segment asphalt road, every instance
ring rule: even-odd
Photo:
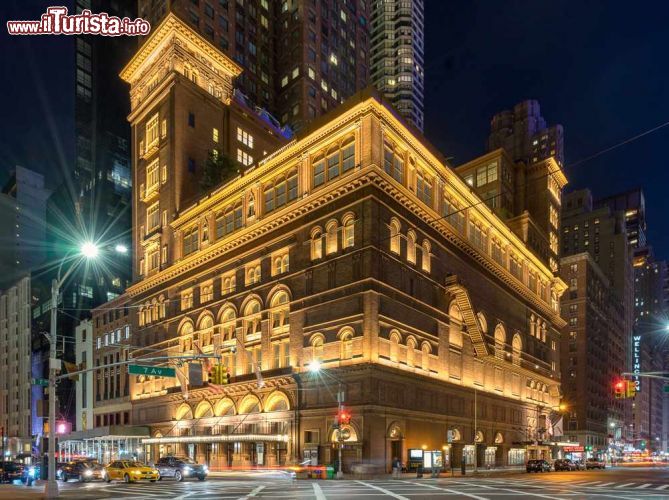
[[[328,500],[387,499],[410,500],[447,498],[462,499],[512,499],[526,497],[550,499],[669,499],[669,468],[639,469],[616,468],[602,471],[587,471],[534,474],[485,473],[474,476],[419,479],[406,475],[401,479],[365,480],[346,479],[341,481],[293,480],[278,474],[266,475],[260,474],[210,479],[204,482],[188,481],[180,483],[166,480],[156,483],[139,483],[127,485],[122,483],[61,483],[61,497],[65,499],[86,500],[109,498],[133,500],[170,499],[182,500],[189,499],[231,499],[248,500],[259,498],[309,500]],[[32,487],[1,485],[0,499],[41,498],[42,485]]]

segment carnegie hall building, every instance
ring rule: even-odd
[[[516,464],[549,453],[549,419],[560,403],[558,335],[564,323],[559,314],[559,298],[566,286],[551,270],[547,257],[532,250],[522,231],[514,232],[418,133],[408,128],[395,111],[370,90],[356,95],[291,139],[287,139],[250,107],[241,109],[231,91],[240,67],[171,13],[154,31],[120,75],[130,85],[133,150],[133,220],[134,282],[124,297],[133,316],[132,357],[211,355],[210,361],[182,359],[176,377],[130,376],[131,425],[147,426],[150,436],[142,441],[142,459],[150,462],[165,454],[187,454],[215,469],[241,465],[267,466],[300,462],[333,463],[341,436],[344,471],[359,463],[388,468],[395,455],[408,462],[410,449],[443,450],[447,463]],[[547,225],[566,179],[554,162],[527,170],[544,201],[533,204],[534,229]],[[213,150],[239,161],[240,171],[206,190],[201,187],[207,159]],[[487,178],[506,179],[517,167],[494,155],[483,165]],[[230,375],[230,384],[209,384],[208,365],[223,364]],[[349,425],[333,429],[339,398],[352,417]],[[314,72],[314,86],[324,83]],[[295,68],[311,75],[314,68]]]

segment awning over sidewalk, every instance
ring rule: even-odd
[[[146,438],[141,440],[142,444],[146,445],[151,444],[190,443],[208,443],[231,442],[288,442],[290,436],[281,434],[272,435],[250,434],[233,434],[229,435],[217,435],[195,436],[170,436],[151,438]]]

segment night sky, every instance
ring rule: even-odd
[[[565,129],[566,174],[570,181],[569,188],[590,187],[597,197],[641,186],[646,195],[649,238],[659,257],[669,257],[669,236],[664,214],[669,214],[669,198],[665,193],[669,178],[664,156],[669,134],[669,126],[604,155],[571,168],[571,164],[669,120],[669,71],[666,66],[668,1],[627,2],[617,1],[495,0],[426,0],[425,81],[426,137],[457,165],[483,153],[491,115],[527,98],[538,99],[548,124],[561,123]],[[0,4],[2,56],[0,90],[3,118],[0,122],[0,182],[16,163],[46,173],[50,182],[56,183],[73,163],[73,100],[74,88],[72,39],[62,36],[38,37],[11,37],[6,34],[5,20],[18,18],[37,19],[48,5],[70,3],[6,0]]]

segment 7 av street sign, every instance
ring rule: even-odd
[[[164,367],[151,366],[137,365],[128,365],[128,373],[134,375],[146,375],[150,376],[171,377],[173,378],[176,377],[176,372],[174,368]]]

